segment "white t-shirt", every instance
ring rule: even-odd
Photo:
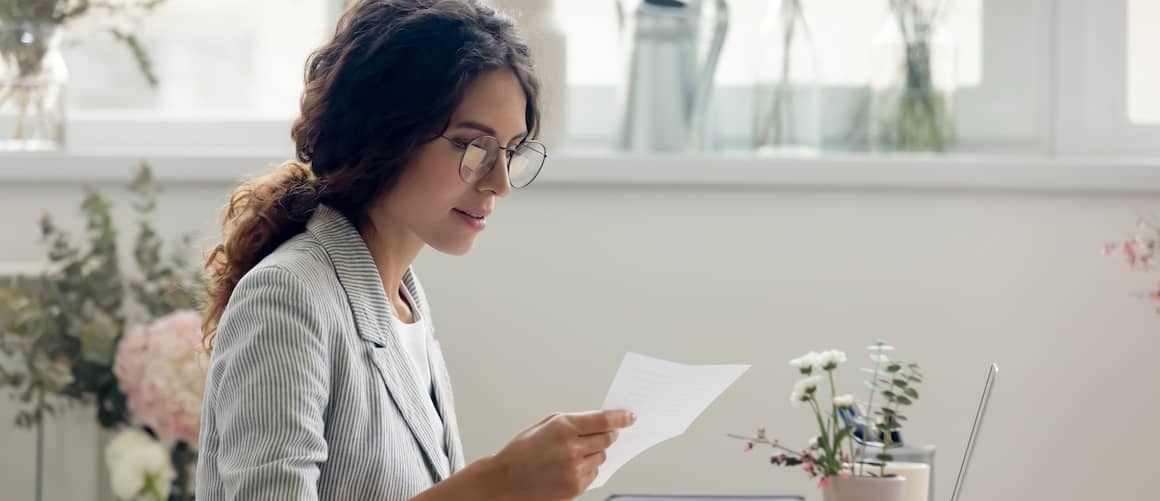
[[[404,323],[399,317],[397,313],[392,316],[392,327],[407,355],[412,368],[412,372],[417,375],[420,387],[425,389],[426,394],[433,395],[433,384],[428,356],[429,331],[428,326],[429,320],[422,316],[409,292],[405,287],[400,287],[401,296],[411,309],[413,319],[413,323]],[[432,399],[428,398],[429,405],[426,409],[430,421],[437,424],[436,431],[440,440],[440,445],[446,447],[443,443],[444,433],[443,423]]]

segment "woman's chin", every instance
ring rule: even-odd
[[[462,256],[468,254],[474,246],[475,236],[469,238],[453,239],[447,241],[433,242],[428,242],[429,246],[444,254],[456,256]]]

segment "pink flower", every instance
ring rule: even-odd
[[[1140,242],[1134,241],[1130,241],[1122,243],[1122,249],[1123,253],[1129,257],[1130,259],[1134,259],[1136,255],[1136,248]]]
[[[126,332],[118,347],[114,368],[120,387],[126,395],[129,409],[137,422],[151,428],[162,440],[181,441],[196,446],[199,431],[201,405],[209,356],[201,345],[201,316],[194,311],[182,310],[163,317],[146,327],[135,327]]]
[[[831,477],[827,476],[822,478],[817,485],[818,488],[822,489],[826,488],[829,485],[831,481]]]
[[[132,326],[123,336],[119,343],[115,357],[113,371],[123,392],[127,395],[136,392],[139,383],[142,379],[144,364],[148,357],[149,339],[145,328],[141,326]]]

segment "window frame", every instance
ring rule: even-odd
[[[1160,155],[1160,127],[1131,123],[1125,109],[1084,101],[1084,95],[1105,95],[1113,102],[1126,103],[1126,0],[983,0],[982,79],[980,85],[960,88],[956,97],[956,115],[959,138],[955,153],[1070,157],[1100,155]],[[70,152],[158,152],[293,153],[288,133],[290,118],[233,117],[167,118],[136,111],[70,111],[67,135]],[[568,142],[553,149],[600,149],[609,144],[615,127],[615,89],[610,86],[573,86],[567,90],[568,109],[586,111],[567,113]],[[751,95],[746,86],[722,86],[715,90],[713,112],[716,124],[712,135],[722,150],[744,150],[748,142]],[[851,103],[859,88],[825,88],[828,103]],[[840,121],[851,112],[838,105],[826,110],[827,121]],[[332,0],[331,15],[336,21],[342,12],[341,0]],[[1089,71],[1092,67],[1104,68],[1101,72]]]

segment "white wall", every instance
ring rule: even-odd
[[[1151,276],[1124,272],[1118,263],[1097,253],[1102,243],[1129,235],[1137,213],[1157,207],[1154,196],[1108,194],[756,188],[609,188],[551,186],[517,194],[503,203],[472,255],[458,259],[427,252],[416,266],[429,293],[455,386],[467,452],[472,458],[498,449],[514,434],[549,411],[589,409],[598,406],[626,349],[689,363],[752,363],[756,365],[683,436],[650,450],[623,469],[605,488],[580,499],[591,501],[624,491],[755,493],[776,492],[807,493],[813,501],[821,498],[797,470],[777,470],[724,435],[765,426],[776,436],[802,441],[814,433],[807,410],[790,408],[787,395],[795,377],[785,361],[809,349],[842,348],[852,355],[841,386],[855,390],[865,343],[883,336],[926,367],[929,376],[906,436],[939,446],[938,501],[947,499],[987,363],[997,361],[1003,370],[964,501],[1137,499],[1151,487],[1160,430],[1150,424],[1160,409],[1155,361],[1160,335],[1152,307],[1132,294],[1149,286]],[[34,215],[43,207],[62,215],[72,214],[80,195],[76,184],[0,183],[0,267],[40,259]],[[49,430],[49,497],[53,501],[94,499],[96,439],[89,420],[82,416]],[[228,182],[174,186],[161,204],[166,230],[196,229],[210,237]],[[5,416],[0,431],[0,499],[32,499],[32,434],[7,428]],[[0,417],[10,414],[13,404],[0,399]]]

